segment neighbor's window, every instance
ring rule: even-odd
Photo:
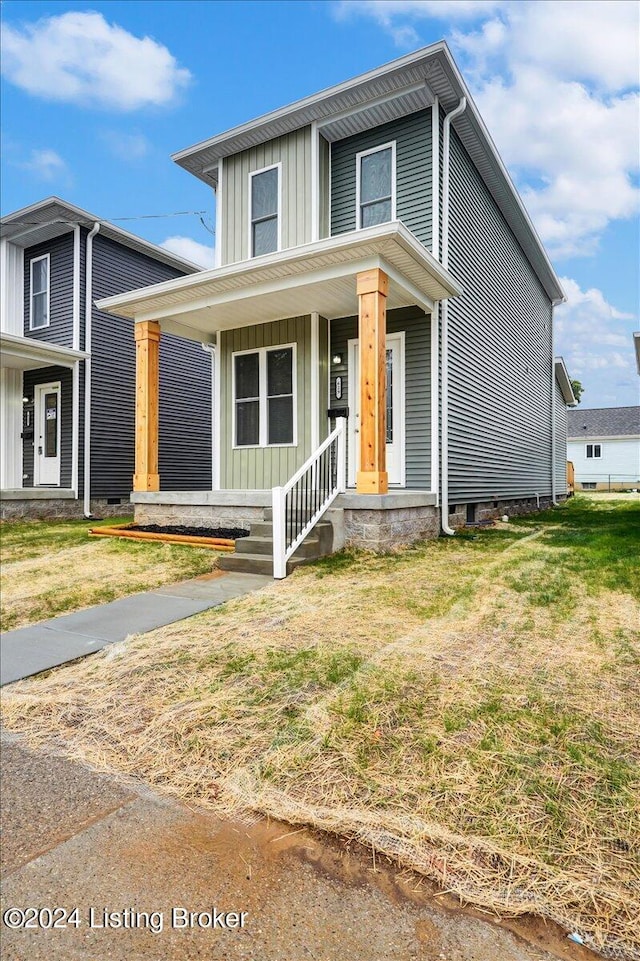
[[[50,261],[48,254],[31,261],[30,268],[30,330],[43,328],[49,326],[49,283]]]
[[[601,444],[586,444],[586,459],[597,458],[601,458]]]
[[[395,218],[395,142],[367,151],[358,153],[356,158],[357,202],[357,228],[364,228],[391,221]]]
[[[279,250],[279,186],[280,166],[276,165],[267,169],[250,174],[250,185],[251,207],[250,214],[251,250],[249,254],[253,257]]]
[[[290,445],[295,443],[295,344],[233,354],[234,387],[234,443],[236,447],[248,447]]]

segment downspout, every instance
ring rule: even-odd
[[[87,237],[86,248],[85,277],[85,351],[88,355],[85,361],[84,408],[84,454],[83,509],[85,518],[91,517],[90,501],[91,497],[91,373],[92,307],[92,267],[93,239],[100,229],[100,223],[96,222]]]
[[[72,345],[74,350],[80,351],[80,328],[81,324],[80,299],[81,278],[80,273],[80,258],[81,228],[78,222],[73,229],[73,282],[72,305],[72,322],[73,326]],[[79,419],[79,361],[75,360],[72,369],[72,464],[71,487],[74,493],[74,498],[78,498]]]
[[[448,521],[449,500],[448,481],[448,309],[448,298],[441,303],[441,379],[442,399],[441,432],[441,525],[443,533],[450,536],[455,534],[455,530],[450,527]],[[450,213],[449,204],[450,170],[450,122],[465,111],[467,104],[466,98],[462,97],[457,107],[445,115],[443,126],[442,212],[441,237],[441,265],[448,270],[449,250],[449,227]]]

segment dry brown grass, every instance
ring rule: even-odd
[[[640,957],[640,816],[638,811],[640,702],[638,626],[640,607],[620,568],[620,590],[610,587],[580,529],[560,528],[553,521],[532,531],[514,526],[467,540],[443,541],[390,557],[355,556],[330,560],[252,596],[128,642],[45,678],[17,684],[5,698],[5,723],[35,743],[55,740],[65,751],[96,766],[134,774],[187,801],[232,814],[248,810],[353,836],[432,878],[463,899],[498,913],[538,912],[581,934],[589,944],[610,957]]]
[[[62,613],[67,613],[210,571],[215,567],[217,555],[211,551],[164,544],[134,544],[88,537],[89,522],[17,522],[2,526],[2,567],[0,579],[2,629],[8,630],[29,625]]]

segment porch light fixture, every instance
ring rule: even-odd
[[[25,405],[30,403],[30,398],[23,396],[22,401],[24,406]]]
[[[332,357],[332,362],[334,366],[338,366],[342,364],[343,358],[341,353],[335,353]]]

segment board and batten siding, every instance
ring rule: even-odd
[[[281,162],[281,247],[285,249],[311,242],[311,127],[307,126],[291,133],[225,158],[223,162],[221,264],[225,265],[249,259],[249,223],[250,209],[249,177],[250,173]]]
[[[356,229],[356,154],[395,141],[396,145],[396,219],[402,221],[424,246],[430,249],[432,240],[432,110],[426,109],[333,143],[331,147],[331,234],[336,235]]]
[[[551,495],[552,306],[536,275],[453,129],[451,133],[449,270],[464,288],[462,296],[449,300],[449,498],[451,503],[480,502],[489,500]]]
[[[221,332],[221,488],[226,489],[268,489],[285,484],[312,453],[311,438],[312,405],[311,400],[311,319],[309,315]],[[233,354],[237,352],[296,343],[296,386],[297,446],[286,446],[234,448]],[[326,321],[319,319],[319,375],[320,379],[319,438],[324,439],[327,433],[326,388],[322,390],[322,380],[327,381],[327,350]]]
[[[405,332],[405,455],[406,487],[417,490],[431,490],[431,433],[430,429],[431,405],[430,317],[417,307],[387,311],[387,333]],[[348,372],[348,341],[358,339],[358,318],[354,316],[331,321],[330,333],[330,356],[341,354],[342,364],[331,366],[330,389],[330,406],[335,407],[347,406],[349,394]],[[336,397],[336,379],[339,375],[342,379],[342,399]]]
[[[60,382],[60,488],[70,488],[72,480],[72,373],[71,368],[56,366],[24,371],[23,382],[24,395],[28,400],[27,408],[31,411],[31,422],[33,429],[33,437],[23,437],[23,471],[24,477],[22,483],[22,487],[34,487],[34,464],[35,446],[38,442],[37,429],[35,422],[34,405],[35,389],[37,385]]]
[[[104,314],[94,306],[92,316],[92,426],[91,475],[92,497],[127,497],[131,491],[135,448],[135,346],[133,321]],[[211,356],[200,344],[163,333],[160,344],[160,398],[159,469],[161,490],[192,489],[212,489],[211,455]],[[181,276],[181,272],[99,235],[94,238],[93,269],[93,300]]]
[[[70,232],[25,250],[24,259],[24,335],[37,341],[73,348],[73,261],[74,233]],[[49,326],[30,331],[30,301],[31,289],[30,266],[32,261],[49,254],[49,283],[50,299]]]

